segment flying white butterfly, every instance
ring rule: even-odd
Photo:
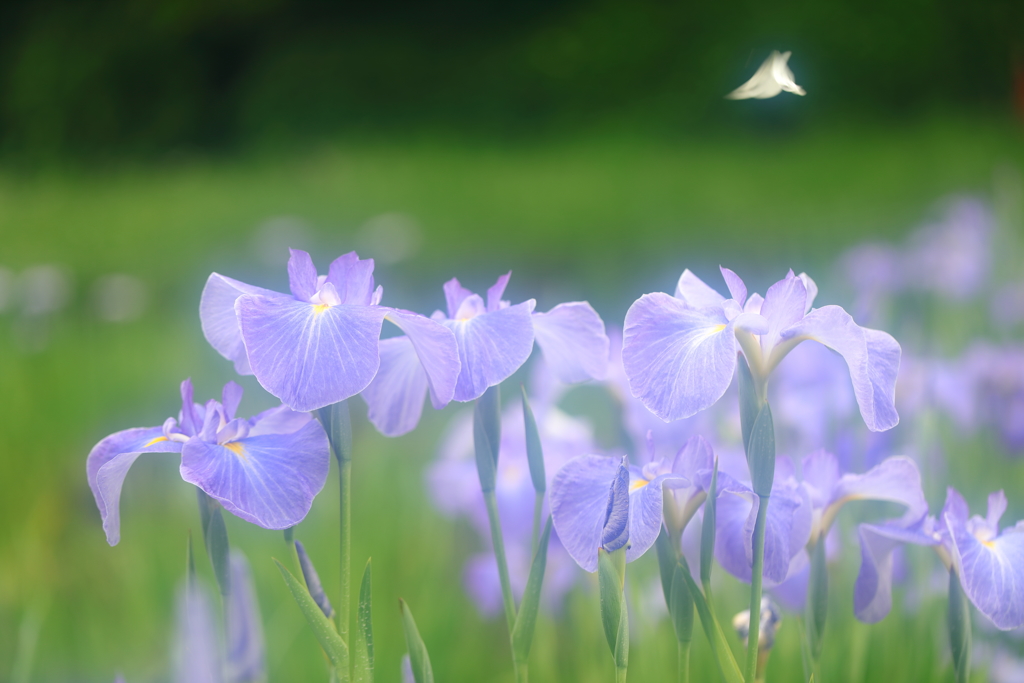
[[[794,76],[787,64],[791,51],[781,53],[774,49],[770,55],[747,82],[727,95],[726,98],[735,100],[755,98],[762,99],[774,97],[784,90],[801,96],[806,94],[804,90],[794,82]]]

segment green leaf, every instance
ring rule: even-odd
[[[961,585],[955,569],[950,569],[949,575],[948,618],[949,635],[956,679],[957,683],[967,683],[970,676],[970,667],[972,644],[970,605]]]
[[[222,597],[230,594],[229,542],[221,505],[197,487],[198,501],[203,529],[205,547],[213,569]]]
[[[274,559],[275,563],[280,571],[285,582],[312,630],[334,667],[339,668],[347,658],[348,647],[335,628],[334,623],[324,615],[320,608],[310,595],[303,583],[291,574],[278,560]]]
[[[671,598],[669,611],[672,619],[677,641],[684,644],[689,644],[692,640],[694,613],[694,600],[683,573],[689,570],[677,563],[674,570],[671,588]]]
[[[399,601],[408,652],[415,683],[433,683],[434,679],[427,649],[421,638],[411,611],[406,603],[401,598]]]
[[[295,527],[293,526],[287,528],[283,530],[284,539],[287,544],[292,544],[294,541],[294,531]]]
[[[828,580],[824,537],[815,544],[811,552],[811,563],[806,610],[806,618],[811,659],[816,662],[820,659],[827,616],[828,600]]]
[[[347,399],[318,409],[316,414],[327,434],[332,449],[339,462],[350,461],[352,457],[352,431],[350,413]]]
[[[665,526],[662,526],[655,543],[663,592],[667,608],[671,609],[671,598],[672,584],[676,561],[675,552]]]
[[[603,626],[609,648],[612,654],[616,656],[619,638],[618,630],[622,621],[622,613],[625,609],[623,594],[625,570],[625,554],[626,546],[611,553],[599,549],[599,565],[598,569],[599,581],[600,606]]]
[[[744,677],[734,657],[728,642],[714,613],[710,610],[708,605],[692,577],[685,560],[681,556],[680,563],[684,570],[681,575],[688,587],[706,636],[713,654],[718,662],[720,671],[726,683],[744,683]]]
[[[754,381],[746,359],[741,353],[738,362],[738,381],[741,428],[744,448],[747,449],[753,425],[761,408],[760,401],[757,396]]]
[[[540,494],[544,493],[546,489],[546,480],[543,451],[537,424],[526,394],[525,387],[521,386],[527,457],[532,481],[536,492]]]
[[[546,566],[547,551],[552,525],[551,517],[549,516],[539,541],[511,636],[513,655],[520,664],[525,664],[528,660],[533,638]]]
[[[716,537],[717,511],[717,484],[718,462],[717,457],[714,461],[712,477],[707,497],[704,506],[700,547],[700,576],[702,584],[706,587],[710,585],[714,556]]]
[[[360,587],[356,629],[354,635],[353,660],[353,678],[356,683],[373,683],[374,677],[374,659],[371,602],[371,562],[368,558],[364,571]]]
[[[486,493],[495,491],[496,465],[479,402],[474,409],[473,420],[474,451],[478,474],[482,492]]]
[[[193,544],[191,531],[189,531],[187,541],[186,559],[187,579],[187,590],[192,591],[196,584],[196,568],[194,559]]]
[[[772,415],[769,404],[765,403],[761,408],[751,430],[747,450],[747,459],[751,476],[752,488],[762,499],[770,496],[773,484],[776,458],[774,429]]]

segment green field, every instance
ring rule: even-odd
[[[234,372],[203,340],[196,309],[206,275],[213,270],[271,287],[283,284],[285,254],[273,270],[260,265],[252,234],[270,217],[295,216],[319,266],[357,245],[358,228],[374,215],[408,213],[422,226],[422,247],[409,260],[377,269],[387,304],[428,312],[443,305],[440,283],[454,275],[478,291],[511,267],[510,299],[537,297],[539,311],[575,297],[589,299],[609,324],[620,325],[626,307],[644,291],[670,290],[684,266],[706,273],[721,263],[754,273],[751,289],[761,289],[789,269],[824,272],[843,248],[866,239],[896,240],[930,216],[936,201],[953,192],[993,197],[993,181],[1024,167],[1024,129],[1019,122],[964,118],[738,138],[658,138],[635,131],[592,132],[570,140],[486,143],[463,140],[346,140],[289,154],[267,152],[229,160],[180,157],[161,164],[0,173],[0,265],[16,270],[47,262],[65,267],[75,283],[70,304],[42,324],[7,311],[0,320],[0,682],[31,649],[34,622],[40,626],[30,676],[21,681],[110,681],[119,670],[129,683],[166,680],[174,591],[184,575],[186,536],[199,529],[193,490],[177,477],[175,456],[143,458],[129,476],[122,501],[123,539],[115,549],[106,545],[84,472],[87,450],[108,432],[158,423],[178,410],[177,383],[191,375],[199,397],[211,396]],[[404,645],[397,606],[400,595],[411,603],[440,681],[512,681],[503,621],[483,622],[461,588],[461,563],[481,545],[466,522],[453,523],[432,509],[422,480],[445,424],[461,405],[428,414],[414,434],[388,441],[367,424],[361,402],[355,400],[354,569],[373,556],[378,681],[396,681]],[[927,601],[914,615],[896,610],[879,625],[868,627],[852,620],[851,587],[860,558],[847,552],[835,573],[824,667],[826,681],[952,681],[943,646],[944,600]],[[281,536],[228,517],[229,533],[253,564],[267,636],[270,681],[326,681],[326,664],[270,559],[287,551]],[[613,672],[601,630],[596,590],[576,589],[559,617],[545,616],[539,624],[530,673],[534,681],[611,681]],[[1006,486],[1011,508],[1003,524],[1024,517],[1024,465],[974,444],[971,461],[954,461],[946,478],[978,502],[994,481]],[[337,480],[334,473],[297,534],[310,550],[330,593],[337,577]],[[641,604],[634,618],[630,681],[670,680],[676,668],[670,624],[643,619]],[[118,324],[98,320],[89,297],[93,281],[107,273],[131,273],[146,284],[150,301],[141,319]],[[788,615],[768,672],[769,681],[793,681],[802,676],[797,619]],[[747,590],[724,576],[717,595],[723,620],[744,607]],[[716,680],[703,635],[697,635],[692,681]],[[658,573],[653,552],[630,568],[638,592]],[[241,413],[247,415],[272,403],[250,376]],[[25,348],[25,325],[34,327],[35,348]],[[200,572],[209,577],[208,561],[200,554]]]

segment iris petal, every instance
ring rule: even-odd
[[[648,409],[666,422],[691,416],[713,405],[725,392],[732,380],[736,365],[737,342],[731,325],[718,310],[689,308],[685,302],[663,293],[645,294],[632,305],[626,315],[622,359],[633,395],[641,400]]]
[[[360,259],[354,250],[339,257],[331,263],[326,281],[333,285],[343,304],[370,305],[374,292],[374,280],[373,276],[374,264],[374,259]]]
[[[418,314],[398,309],[389,309],[387,319],[405,332],[411,342],[428,380],[432,404],[436,410],[445,407],[453,398],[460,369],[460,362],[458,344],[452,331],[442,324]]]
[[[271,434],[250,437],[224,446],[193,439],[183,447],[180,472],[183,479],[198,486],[222,504],[224,508],[243,519],[268,529],[284,529],[301,521],[309,511],[314,497],[323,487],[329,470],[329,448],[326,434],[318,422],[312,421],[296,433],[283,435]]]
[[[609,487],[619,468],[619,460],[612,457],[587,455],[574,458],[559,470],[552,481],[549,495],[553,524],[563,545],[580,567],[589,572],[596,572],[598,565],[598,555],[609,499]]]
[[[372,382],[360,393],[368,406],[368,419],[382,434],[393,437],[407,433],[416,427],[421,416],[424,400],[428,391],[428,378],[409,338],[403,336],[380,340],[380,367]]]
[[[534,313],[532,319],[536,341],[544,355],[548,367],[563,383],[575,383],[595,379],[603,379],[607,374],[609,359],[609,342],[602,319],[588,302],[562,303],[545,313]]]
[[[374,377],[379,366],[378,343],[383,320],[389,309],[376,306],[343,305],[324,307],[284,298],[244,295],[236,304],[251,367],[262,386],[295,410],[310,411],[341,401],[362,391]]]
[[[209,277],[202,293],[200,304],[200,319],[204,336],[214,349],[224,357],[235,363],[236,372],[243,375],[252,374],[249,364],[235,308],[235,301],[244,294],[251,294],[272,297],[287,297],[281,293],[249,285],[213,272]]]
[[[534,334],[531,316],[536,301],[531,300],[490,313],[486,313],[464,320],[447,320],[443,322],[454,333],[458,344],[461,367],[453,398],[458,401],[468,401],[480,397],[488,387],[496,385],[511,375],[525,363],[532,351],[534,340]]]
[[[854,602],[855,616],[864,623],[876,623],[886,616],[891,609],[892,598],[893,550],[902,543],[910,543],[920,545],[935,545],[937,541],[923,531],[921,525],[906,528],[891,524],[879,525],[861,524],[858,529],[860,539],[862,563],[854,588]]]
[[[674,296],[685,303],[690,308],[713,308],[720,307],[725,300],[723,296],[705,283],[687,268],[681,275],[676,288]]]

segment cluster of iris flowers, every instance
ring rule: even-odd
[[[853,598],[855,615],[866,623],[881,620],[891,608],[894,566],[905,543],[933,547],[948,575],[950,643],[958,681],[969,675],[971,651],[970,604],[999,630],[1024,626],[1024,526],[999,530],[1007,502],[1001,491],[989,496],[987,517],[971,516],[965,499],[950,487],[942,510],[931,516],[917,463],[906,455],[880,458],[858,469],[849,457],[824,450],[824,431],[806,428],[797,441],[807,451],[799,461],[776,455],[776,407],[782,437],[795,404],[842,405],[835,369],[869,431],[880,434],[898,425],[895,385],[901,373],[901,346],[886,332],[860,326],[838,305],[814,307],[818,287],[808,275],[790,272],[763,294],[750,294],[737,273],[721,268],[728,297],[685,270],[672,294],[648,293],[634,303],[610,342],[603,320],[587,302],[566,302],[540,314],[532,299],[514,305],[502,298],[510,275],[504,275],[481,297],[452,280],[443,285],[447,311],[426,316],[381,305],[382,289],[373,282],[373,260],[346,253],[319,276],[308,253],[293,250],[288,265],[290,294],[274,292],[213,273],[201,295],[200,318],[206,339],[241,374],[252,374],[282,405],[249,418],[236,417],[242,388],[229,381],[220,399],[196,404],[189,379],[181,384],[182,411],[159,426],[129,429],[104,438],[87,457],[87,475],[111,546],[120,540],[119,494],[130,467],[144,453],[179,453],[181,477],[196,486],[205,542],[225,608],[225,647],[218,649],[208,599],[191,576],[180,605],[176,680],[244,682],[264,679],[262,634],[245,558],[229,544],[221,510],[268,529],[285,530],[300,578],[279,564],[284,579],[330,662],[332,681],[373,680],[370,566],[364,572],[353,611],[350,569],[351,428],[347,400],[359,393],[367,404],[369,421],[385,436],[403,435],[417,427],[427,395],[436,410],[455,402],[474,402],[472,416],[458,417],[429,476],[447,481],[443,511],[470,513],[492,548],[466,566],[467,587],[485,613],[505,614],[515,678],[525,681],[538,607],[574,582],[572,562],[598,575],[601,617],[617,680],[626,680],[629,643],[628,608],[624,593],[626,564],[656,548],[665,602],[679,644],[679,680],[686,680],[696,614],[724,678],[731,683],[762,680],[781,606],[803,612],[806,674],[817,679],[827,617],[828,564],[838,552],[836,515],[848,502],[874,500],[898,504],[899,516],[858,526],[862,560]],[[339,467],[341,486],[342,589],[333,605],[294,530],[326,482],[332,451]],[[588,427],[556,405],[569,384],[603,383],[620,402],[625,431],[642,435],[631,454],[598,453]],[[714,609],[711,575],[715,563],[750,586],[750,609],[735,620],[748,654],[737,662]],[[433,680],[429,656],[407,605],[402,604],[407,646],[406,674],[418,683]],[[502,411],[499,386],[529,360],[536,342],[544,358],[535,364],[532,394]],[[725,413],[739,420],[739,448],[714,446]],[[385,319],[404,335],[380,339]]]

